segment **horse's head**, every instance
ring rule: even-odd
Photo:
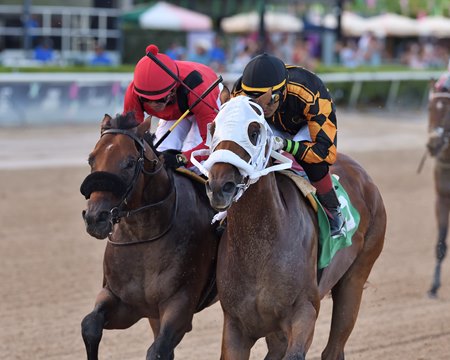
[[[135,120],[133,113],[129,113],[125,115],[119,115],[113,119],[106,114],[101,125],[101,135],[94,149],[89,156],[88,161],[91,168],[91,172],[82,183],[80,191],[88,200],[87,207],[83,214],[87,232],[92,236],[101,239],[105,239],[112,230],[114,224],[120,218],[119,213],[123,207],[137,201],[138,190],[143,187],[142,172],[146,166],[156,168],[158,161],[155,153],[150,154],[145,150],[150,148],[143,140],[144,133],[150,128],[150,119],[140,124]],[[153,159],[147,159],[149,164],[144,164],[145,159],[149,157]]]
[[[430,93],[428,109],[428,134],[429,132],[427,147],[432,156],[437,156],[446,148],[449,143],[450,135],[450,91],[441,91],[432,84],[432,87]]]
[[[243,191],[252,183],[257,181],[259,177],[270,172],[267,167],[270,157],[272,141],[272,131],[265,120],[262,108],[255,100],[239,95],[223,105],[214,121],[210,126],[208,144],[211,150],[211,154],[206,162],[200,168],[207,175],[209,179],[206,185],[208,195],[212,207],[220,211],[225,210],[242,195]]]

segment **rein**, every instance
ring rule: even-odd
[[[172,188],[170,193],[162,200],[156,203],[150,204],[137,209],[126,212],[122,212],[127,214],[121,217],[128,217],[135,214],[140,211],[159,206],[164,205],[167,201],[171,199],[172,195],[175,195],[175,200],[171,217],[170,221],[168,225],[165,230],[158,234],[148,239],[142,240],[138,240],[130,242],[117,242],[112,240],[112,232],[108,236],[108,243],[117,246],[126,246],[147,243],[157,240],[165,235],[172,228],[175,221],[175,215],[178,209],[178,199],[177,188],[175,183],[172,178]]]
[[[143,174],[149,176],[153,176],[160,172],[163,167],[163,164],[157,160],[150,160],[145,157],[145,146],[144,141],[133,132],[120,129],[109,129],[104,131],[101,135],[102,136],[106,134],[120,134],[125,135],[133,139],[139,146],[139,158],[132,178],[127,188],[118,205],[114,207],[110,210],[112,226],[119,223],[122,218],[130,217],[146,210],[160,206],[163,206],[175,195],[175,200],[169,224],[161,233],[156,235],[149,239],[133,241],[124,243],[118,242],[112,240],[112,232],[108,236],[108,243],[117,246],[125,246],[146,243],[154,241],[164,236],[173,226],[178,208],[178,198],[177,189],[173,177],[171,177],[171,190],[167,196],[161,201],[143,206],[132,210],[122,210],[123,206],[127,204],[129,195],[133,190],[140,175]],[[155,167],[159,164],[161,165],[153,171],[146,171],[144,167],[145,160],[152,161]]]

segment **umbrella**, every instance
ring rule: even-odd
[[[139,7],[122,16],[122,20],[130,22],[138,22],[141,28],[148,29],[179,31],[204,31],[212,29],[212,19],[206,15],[181,7],[163,1],[155,3],[152,7]]]
[[[450,18],[439,16],[429,16],[421,18],[417,21],[418,23],[418,27],[420,35],[442,37],[450,37]]]
[[[366,31],[370,31],[380,36],[418,36],[418,25],[417,21],[411,18],[397,14],[391,13],[386,13],[380,15],[371,17],[366,20]]]
[[[260,24],[260,16],[258,12],[251,12],[249,13],[243,13],[224,18],[221,23],[222,31],[229,33],[245,33],[258,31]],[[301,20],[294,16],[289,14],[269,11],[265,11],[264,22],[266,30],[270,32],[297,32],[303,30],[303,24]]]

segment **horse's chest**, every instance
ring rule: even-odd
[[[289,304],[290,300],[296,296],[296,291],[292,291],[288,288],[280,288],[279,282],[275,281],[265,281],[271,277],[263,275],[259,277],[252,277],[248,276],[244,279],[240,277],[239,281],[232,276],[225,276],[220,278],[219,289],[221,301],[224,307],[236,316],[245,318],[250,314],[257,317],[263,314],[274,316]]]
[[[123,302],[137,307],[141,306],[146,311],[158,308],[160,299],[166,297],[164,284],[169,282],[173,283],[173,279],[177,279],[176,268],[164,265],[164,256],[153,259],[151,255],[143,256],[131,256],[124,253],[119,256],[109,256],[105,264],[105,271],[104,273],[107,285],[116,296]]]

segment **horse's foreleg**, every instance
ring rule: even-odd
[[[428,293],[430,297],[437,297],[437,292],[441,285],[441,268],[442,262],[446,255],[447,251],[447,245],[446,240],[448,232],[448,224],[449,208],[448,204],[443,202],[444,201],[437,200],[436,209],[436,214],[438,221],[438,240],[436,246],[436,262],[432,285]]]
[[[314,333],[315,326],[320,306],[320,301],[317,293],[315,302],[307,301],[298,302],[298,307],[294,316],[290,319],[291,323],[285,330],[288,336],[288,347],[285,356],[281,359],[288,360],[303,360],[306,358],[306,354],[312,342]]]
[[[221,360],[248,360],[250,356],[250,351],[252,347],[255,343],[257,339],[252,339],[247,336],[238,325],[238,321],[235,321],[225,314],[224,315],[224,323],[222,339]]]
[[[277,360],[282,359],[285,353],[287,348],[287,338],[283,332],[275,332],[266,336],[266,343],[268,348],[268,352],[264,360]]]
[[[192,329],[192,321],[194,310],[190,304],[184,301],[179,301],[175,302],[171,302],[169,306],[161,310],[161,318],[158,324],[151,320],[151,325],[154,332],[158,328],[158,332],[155,336],[154,342],[147,351],[147,360],[170,360],[174,359],[174,349],[180,342],[186,333]]]
[[[99,344],[101,340],[103,332],[104,320],[104,313],[97,305],[92,312],[85,316],[81,323],[82,333],[82,337],[84,342],[88,360],[98,360],[98,354]]]
[[[140,318],[135,315],[130,314],[122,304],[119,299],[108,290],[104,288],[98,295],[96,301],[95,306],[93,311],[84,317],[81,324],[81,329],[82,335],[85,345],[88,360],[94,360],[98,359],[98,351],[104,328],[127,328],[134,324]]]
[[[375,260],[375,255],[369,252],[359,254],[355,261],[349,269],[332,289],[332,295],[333,303],[330,333],[328,341],[321,358],[324,360],[345,360],[344,347],[354,327],[359,311],[364,287]]]

